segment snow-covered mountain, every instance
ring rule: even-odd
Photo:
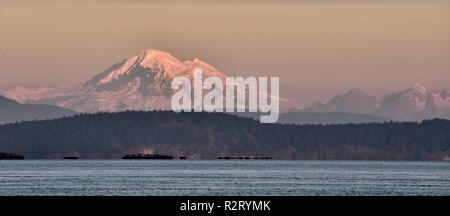
[[[170,101],[174,91],[170,88],[172,79],[179,76],[184,76],[193,81],[194,69],[200,68],[203,69],[203,78],[211,76],[215,76],[225,80],[225,75],[212,66],[200,60],[196,59],[192,61],[181,61],[167,52],[151,49],[147,49],[142,51],[137,55],[118,63],[87,81],[74,86],[55,88],[46,88],[30,89],[19,87],[6,92],[6,96],[23,103],[35,103],[56,105],[74,110],[80,112],[116,111],[133,110],[142,110],[171,109]],[[280,111],[286,111],[293,108],[302,109],[306,106],[286,97],[280,97]]]
[[[408,120],[415,121],[433,118],[445,118],[450,119],[450,96],[446,90],[439,92],[417,83],[405,90],[394,94],[389,95],[381,100],[379,109],[375,113],[375,114],[388,117],[395,120]]]
[[[338,95],[334,97],[326,103],[317,102],[303,111],[316,112],[343,112],[375,115],[399,121],[419,121],[424,119],[439,118],[445,118],[450,119],[450,93],[446,90],[439,92],[420,84],[416,83],[406,90],[379,98],[367,94],[360,89],[352,89],[343,95]]]
[[[317,112],[342,112],[363,114],[372,113],[376,111],[379,106],[379,102],[377,97],[369,95],[360,89],[358,88],[353,88],[343,95],[337,95],[335,96],[325,104],[318,102],[314,103],[311,107],[308,108],[304,111]]]

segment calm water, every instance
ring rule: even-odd
[[[25,160],[23,161],[0,161],[0,195],[450,195],[450,163],[444,162],[372,162],[350,161],[180,161],[176,160],[170,161],[142,160],[131,161],[117,160],[79,160],[75,161],[59,160]]]

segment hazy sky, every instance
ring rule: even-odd
[[[450,1],[444,0],[327,0],[309,1],[281,0],[277,1],[261,0],[231,0],[154,1],[146,0],[140,1],[108,0],[92,2],[87,0],[77,1],[22,1],[0,0],[0,92],[18,85],[30,87],[77,83],[103,71],[113,64],[136,54],[142,49],[151,48],[168,51],[181,60],[191,60],[196,57],[212,65],[225,74],[232,76],[280,76],[282,94],[293,96],[306,102],[327,99],[352,87],[359,87],[372,94],[382,94],[403,89],[417,81],[439,90],[450,88]]]

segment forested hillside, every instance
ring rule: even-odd
[[[16,101],[6,98],[0,95],[0,124],[12,123],[16,122],[25,121],[37,120],[54,119],[59,118],[65,116],[71,116],[77,114],[74,111],[56,106],[51,105],[39,104],[21,104]]]
[[[385,123],[324,125],[296,125],[262,124],[252,119],[219,113],[176,113],[169,111],[154,111],[150,112],[129,111],[116,113],[81,114],[54,120],[36,121],[25,122],[0,126],[0,152],[12,152],[22,154],[27,158],[61,158],[68,155],[75,155],[81,158],[119,158],[127,153],[147,153],[151,152],[197,159],[214,159],[220,156],[239,155],[270,156],[274,159],[334,159],[401,160],[442,160],[448,157],[450,141],[450,121],[437,119],[425,121],[421,123]]]

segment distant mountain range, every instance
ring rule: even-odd
[[[166,52],[152,49],[146,49],[132,57],[115,64],[105,71],[84,82],[71,86],[56,88],[42,88],[32,89],[17,87],[6,92],[5,96],[21,103],[42,104],[55,105],[80,112],[88,112],[109,111],[113,112],[129,110],[170,110],[170,99],[174,92],[170,87],[173,77],[184,76],[192,80],[194,68],[203,68],[203,77],[214,76],[224,79],[226,75],[220,72],[212,66],[198,59],[183,62]],[[280,112],[347,113],[363,114],[400,121],[418,121],[437,117],[450,119],[450,94],[448,90],[439,92],[419,84],[414,84],[412,87],[400,92],[381,97],[372,96],[359,89],[353,89],[342,95],[337,95],[325,103],[317,102],[310,106],[288,97],[280,96]],[[361,122],[360,118],[355,122]]]
[[[450,94],[448,90],[439,92],[417,83],[405,90],[379,98],[374,96],[369,95],[360,89],[352,89],[343,95],[337,95],[331,99],[325,104],[318,102],[307,108],[301,111],[316,112],[345,112],[365,114],[369,114],[383,117],[398,121],[418,121],[426,119],[441,118],[450,119]]]
[[[67,116],[71,116],[77,113],[76,112],[63,108],[51,105],[24,104],[17,103],[16,101],[0,96],[0,124],[11,123],[23,121],[38,120],[52,119]]]

